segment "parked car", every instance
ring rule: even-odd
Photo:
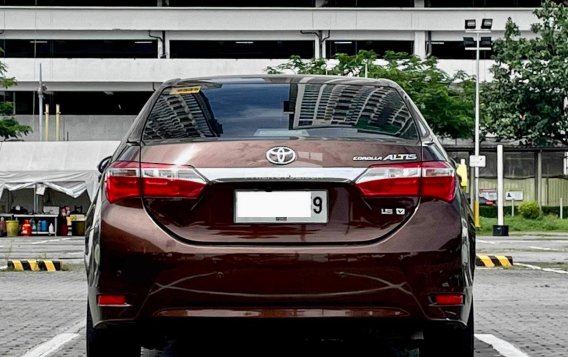
[[[480,205],[491,206],[495,206],[496,204],[497,203],[493,200],[489,200],[486,198],[482,196],[480,196],[479,199],[479,203]]]
[[[468,204],[457,182],[455,168],[410,97],[394,81],[324,76],[231,76],[166,81],[150,98],[112,158],[100,164],[104,179],[88,215],[85,258],[88,278],[87,356],[139,356],[141,346],[158,347],[173,339],[192,340],[203,334],[223,336],[241,331],[272,331],[270,326],[289,325],[288,333],[322,334],[344,332],[346,336],[379,336],[395,340],[397,344],[418,344],[422,356],[473,356],[473,284],[475,253],[475,232]]]

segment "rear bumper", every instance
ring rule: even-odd
[[[123,332],[137,336],[145,348],[163,348],[170,341],[177,341],[182,345],[187,344],[193,349],[197,346],[219,346],[219,341],[223,341],[223,345],[241,346],[254,352],[260,340],[263,346],[269,345],[280,346],[285,349],[288,345],[294,349],[309,346],[309,342],[316,342],[318,351],[334,346],[339,347],[346,346],[341,344],[328,345],[321,341],[338,341],[347,342],[347,346],[361,348],[368,353],[368,346],[379,347],[385,343],[391,346],[399,345],[408,348],[412,345],[421,343],[421,336],[419,332],[429,328],[439,332],[440,327],[445,330],[463,328],[462,323],[449,321],[427,321],[408,319],[402,320],[395,319],[337,318],[282,319],[219,318],[162,318],[138,320],[134,323],[109,324],[118,333]]]
[[[147,214],[141,207],[126,207],[113,205],[107,207],[101,221],[100,236],[92,238],[91,249],[100,244],[100,257],[98,262],[93,258],[88,262],[89,285],[89,300],[95,325],[145,323],[168,321],[213,319],[252,320],[328,319],[378,321],[401,321],[419,325],[438,322],[465,325],[471,304],[471,280],[466,242],[460,225],[451,224],[437,225],[417,219],[387,239],[371,244],[316,246],[221,246],[191,245],[172,238],[155,225],[151,219],[141,220],[139,216]],[[465,295],[465,304],[458,306],[434,306],[431,295],[438,293],[460,293]],[[125,294],[129,305],[124,307],[97,307],[96,300],[99,294]],[[129,216],[136,216],[137,226],[129,225]],[[421,207],[416,213],[419,219]]]

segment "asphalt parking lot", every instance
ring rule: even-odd
[[[567,356],[568,335],[565,330],[568,323],[568,277],[566,266],[568,261],[568,236],[522,236],[502,238],[479,237],[478,250],[483,253],[513,255],[516,265],[512,268],[479,269],[476,276],[475,296],[476,312],[476,356],[534,357]],[[75,270],[58,272],[20,272],[0,271],[0,356],[14,357],[85,356],[84,328],[86,287],[85,276],[79,265]],[[62,259],[68,262],[79,263],[84,241],[79,238],[33,238],[29,239],[0,240],[0,267],[9,258],[42,258]],[[242,352],[248,352],[244,346]],[[240,351],[233,349],[233,354]]]

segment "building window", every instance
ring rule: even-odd
[[[382,8],[389,7],[414,7],[414,0],[383,0],[379,1],[375,0],[328,0],[324,6],[329,7],[378,7]]]
[[[59,104],[63,115],[137,115],[152,93],[148,92],[50,92],[49,87],[44,99],[44,103],[49,104],[51,113],[54,114],[56,105]],[[38,101],[36,92],[15,92],[0,92],[0,101],[6,100],[15,103],[15,115],[29,115],[38,113]]]
[[[476,51],[472,50],[466,50],[463,41],[433,41],[431,45],[431,55],[439,59],[476,59]],[[480,59],[484,60],[491,59],[493,52],[492,50],[486,50],[484,51],[480,51]]]
[[[172,7],[315,7],[315,0],[273,0],[260,2],[256,0],[241,0],[237,2],[229,0],[164,0],[164,5]]]
[[[350,55],[355,55],[360,50],[373,50],[379,57],[383,57],[386,51],[413,53],[413,41],[378,41],[366,40],[362,41],[340,40],[326,41],[326,52],[327,58],[333,58],[338,53],[344,53]]]
[[[258,41],[241,40],[237,41],[170,41],[170,58],[218,58],[237,59],[241,58],[277,59],[286,59],[293,55],[298,55],[303,58],[314,58],[314,41]]]
[[[14,105],[15,100],[14,95],[16,93],[7,91],[3,91],[1,92],[0,93],[0,103],[2,107],[2,112],[0,112],[0,116],[5,115],[15,114]]]
[[[531,151],[526,151],[510,152],[506,151],[504,154],[504,178],[518,179],[535,178],[535,154]],[[497,161],[496,152],[492,151],[493,152],[482,152],[481,155],[486,155],[486,167],[480,169],[480,177],[487,178],[493,178],[497,177]]]
[[[556,177],[564,177],[564,160],[566,156],[566,152],[542,152],[542,176],[547,178]]]
[[[5,6],[80,6],[84,7],[95,6],[104,6],[106,7],[110,6],[119,7],[157,7],[157,0],[138,0],[134,1],[130,0],[83,0],[79,1],[75,0],[0,0],[0,5]]]
[[[158,54],[157,45],[157,41],[153,40],[48,40],[11,40],[10,39],[0,41],[0,45],[4,50],[3,57],[31,58],[157,58]]]
[[[445,7],[449,8],[464,7],[509,7],[513,8],[520,7],[527,7],[531,8],[540,6],[543,0],[426,0],[426,7]],[[560,2],[563,0],[559,0],[556,2]]]

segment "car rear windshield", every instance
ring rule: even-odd
[[[397,90],[388,86],[323,83],[210,83],[206,82],[167,88],[159,96],[148,117],[143,134],[143,141],[186,140],[292,138],[299,137],[373,139],[399,138],[417,141],[418,137],[416,124],[406,104]]]

